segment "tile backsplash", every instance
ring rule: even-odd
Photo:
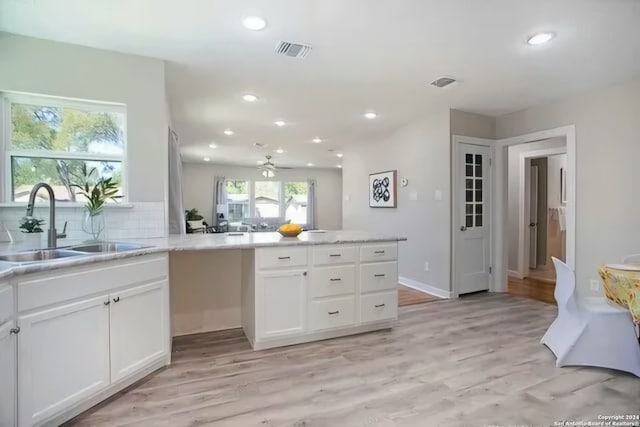
[[[164,202],[141,202],[128,204],[125,206],[107,207],[104,212],[105,218],[105,230],[101,238],[108,240],[165,237],[165,217]],[[65,221],[68,221],[66,233],[69,240],[85,240],[92,237],[81,229],[86,210],[82,207],[58,207],[56,211],[56,229],[61,234]],[[19,226],[20,219],[25,216],[26,206],[12,206],[8,207],[0,207],[0,229],[8,228],[12,235],[15,242],[25,241],[25,233],[21,233]],[[46,239],[46,231],[49,227],[49,210],[47,204],[34,209],[34,217],[45,220],[43,239]],[[65,245],[63,239],[59,245]]]

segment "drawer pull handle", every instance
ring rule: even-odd
[[[339,310],[338,310],[331,312],[331,311],[327,313],[330,315],[334,315],[339,314]]]
[[[341,281],[341,278],[330,278],[330,282],[336,282]]]
[[[383,274],[375,274],[374,277],[384,277],[387,275]]]
[[[20,327],[14,327],[16,328],[12,328],[9,330],[10,334],[18,334],[20,331]]]
[[[333,257],[341,257],[341,254],[331,254],[328,256]]]
[[[120,301],[120,297],[117,297],[113,299],[113,302],[116,303]]]
[[[378,304],[373,307],[377,308],[385,307],[385,306],[384,302],[383,304]]]
[[[386,252],[383,250],[377,250],[373,252],[376,254],[383,254]]]
[[[291,257],[289,256],[286,256],[282,257],[278,257],[279,260],[290,260]]]
[[[102,303],[106,306],[110,305],[110,301],[108,300]]]

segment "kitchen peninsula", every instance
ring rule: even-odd
[[[15,378],[1,385],[3,395],[16,396],[19,426],[48,425],[63,422],[170,362],[172,336],[238,327],[242,327],[252,347],[257,350],[389,328],[397,317],[398,242],[403,238],[353,231],[304,232],[296,238],[285,238],[276,233],[214,234],[175,236],[159,239],[136,240],[142,247],[126,251],[70,256],[54,260],[29,263],[9,263],[0,261],[0,341],[12,340],[18,351],[1,351],[0,358],[3,378]],[[0,253],[15,249],[5,245]]]

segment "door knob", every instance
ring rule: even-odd
[[[460,232],[461,231],[463,232],[467,230],[467,227],[465,226],[461,226],[460,228]]]
[[[532,221],[529,225],[531,228],[532,226],[532,228],[537,226],[537,224],[533,222]]]

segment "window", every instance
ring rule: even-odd
[[[286,182],[284,185],[285,219],[297,224],[307,224],[308,191],[308,186],[307,182]]]
[[[256,181],[254,195],[255,199],[255,217],[262,218],[275,218],[282,217],[281,210],[281,183],[277,181]]]
[[[227,201],[228,213],[228,221],[234,225],[239,225],[246,218],[250,217],[250,211],[249,182],[244,180],[227,180],[226,183]]]
[[[44,181],[53,187],[57,201],[80,202],[85,201],[73,186],[84,182],[82,170],[85,166],[89,170],[96,169],[92,177],[113,177],[120,185],[120,195],[124,195],[124,172],[126,129],[126,118],[125,107],[121,105],[65,100],[59,98],[30,96],[15,94],[4,94],[2,103],[3,149],[4,162],[7,171],[1,178],[4,182],[4,201],[17,202],[26,202],[33,185]]]

